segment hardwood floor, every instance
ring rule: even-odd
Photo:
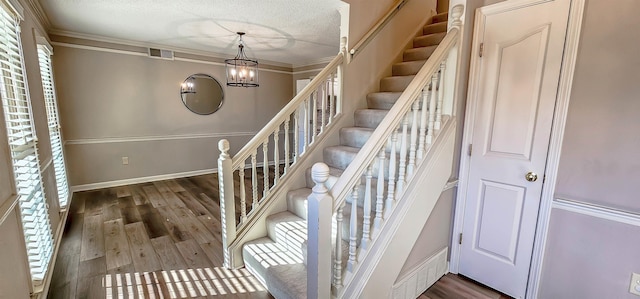
[[[273,298],[246,269],[228,270],[222,268],[222,249],[217,174],[208,175],[76,193],[72,201],[49,292],[49,298],[267,298]],[[241,207],[237,206],[237,220],[240,214]],[[258,182],[263,182],[260,172]]]
[[[228,270],[222,268],[222,252],[218,179],[216,174],[207,175],[83,192],[74,194],[54,270],[48,298],[254,298],[273,298],[246,269]],[[448,274],[418,298],[421,299],[486,298],[504,299],[508,297],[459,276]],[[247,203],[251,203],[251,178],[249,174],[245,178]],[[259,170],[257,182],[261,185],[264,178]],[[236,205],[236,220],[240,218],[240,206]],[[270,172],[270,182],[273,182],[273,167]],[[240,185],[236,176],[236,189]],[[263,194],[260,185],[258,194]]]
[[[471,280],[461,276],[449,273],[444,276],[435,284],[417,298],[420,299],[464,299],[468,298],[487,299],[512,299],[512,298],[496,291],[479,284]]]

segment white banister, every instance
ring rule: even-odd
[[[222,231],[225,242],[225,251],[231,245],[233,255],[240,255],[238,250],[240,240],[236,241],[236,234],[241,240],[246,234],[245,227],[252,227],[260,218],[261,212],[273,203],[272,197],[285,189],[275,189],[280,186],[286,186],[292,170],[302,162],[304,153],[312,149],[342,114],[343,66],[346,61],[346,38],[342,37],[340,51],[316,77],[267,123],[255,136],[231,158],[228,151],[220,155],[220,159],[228,169],[220,168],[220,180],[224,179],[227,185],[233,186],[233,176],[237,170],[240,181],[239,206],[242,209],[238,219],[234,213],[221,209],[230,225],[233,221],[233,234]],[[235,207],[233,189],[223,188],[221,184],[219,197],[227,200],[227,207]],[[235,263],[224,263],[228,267],[236,267],[240,265],[238,256]],[[293,118],[293,132],[289,129]],[[246,194],[250,189],[251,200]],[[293,150],[291,146],[290,138],[293,138]],[[245,167],[250,167],[251,171],[245,171]],[[284,134],[283,142],[279,134]],[[272,165],[274,170],[269,170]],[[251,186],[246,186],[250,182]]]
[[[221,153],[218,160],[218,177],[220,190],[224,190],[220,195],[221,224],[222,236],[222,242],[224,253],[224,266],[229,268],[232,264],[232,259],[228,249],[230,244],[236,237],[235,201],[234,194],[232,160],[228,153],[230,147],[229,143],[225,138],[219,141],[218,147]]]
[[[332,265],[331,255],[332,247],[331,243],[332,221],[331,216],[333,212],[333,201],[326,188],[325,183],[329,177],[329,167],[323,163],[315,163],[312,168],[312,179],[316,185],[312,188],[312,193],[308,198],[308,214],[307,265],[307,298],[314,299],[322,299],[331,297],[331,289],[332,277],[331,273]]]
[[[419,168],[434,155],[430,155],[433,146],[438,139],[442,128],[454,119],[451,111],[443,108],[453,107],[453,97],[445,89],[455,88],[455,82],[446,81],[450,77],[445,77],[445,69],[449,68],[449,63],[456,64],[458,55],[449,53],[459,49],[461,23],[459,19],[463,11],[463,6],[459,5],[453,8],[452,16],[456,25],[452,27],[369,138],[332,187],[329,193],[333,201],[333,211],[336,215],[337,231],[341,232],[342,213],[349,197],[351,201],[349,224],[349,242],[346,275],[341,276],[341,264],[338,259],[333,259],[333,297],[353,296],[352,288],[358,275],[366,275],[359,272],[360,264],[366,261],[368,252],[377,248],[376,243],[380,235],[384,235],[384,230],[389,220],[394,221],[394,209],[403,203],[395,201],[402,200]],[[341,237],[338,233],[333,242],[336,246],[334,255],[341,251]],[[362,217],[358,217],[358,198],[363,195]],[[374,169],[376,169],[377,185],[373,184]],[[364,177],[364,193],[359,187]],[[372,203],[372,192],[376,192],[375,203]],[[385,165],[387,151],[389,155],[388,165]]]

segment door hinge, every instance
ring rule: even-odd
[[[468,155],[471,156],[472,154],[472,144],[469,144],[468,151]]]
[[[479,57],[483,57],[484,43],[480,43],[479,50]]]
[[[463,238],[463,234],[461,232],[459,235],[459,243],[461,246]]]

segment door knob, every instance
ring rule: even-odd
[[[525,176],[525,179],[530,182],[534,182],[536,181],[538,177],[536,173],[532,172],[528,172]]]

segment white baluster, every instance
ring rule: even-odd
[[[334,293],[337,293],[338,290],[342,288],[342,238],[343,216],[343,211],[345,203],[343,202],[341,206],[338,209],[336,216],[336,235],[335,250],[333,268],[333,279]]]
[[[289,135],[290,135],[289,130],[289,122],[290,122],[289,118],[287,118],[284,123],[284,127],[285,137],[284,146],[285,150],[284,151],[285,159],[284,164],[285,162],[284,169],[284,174],[288,173],[289,168],[290,154]]]
[[[322,109],[321,116],[321,122],[320,133],[324,132],[326,124],[326,116],[327,100],[327,81],[325,80],[323,85],[321,85],[321,111]]]
[[[229,245],[235,240],[236,236],[235,203],[233,180],[232,159],[228,153],[229,147],[230,149],[229,143],[225,138],[219,141],[218,147],[221,153],[218,160],[218,167],[219,171],[218,176],[219,181],[220,199],[221,223],[222,242],[224,253],[224,266],[228,268],[235,267],[233,257],[229,250]]]
[[[378,170],[376,201],[375,217],[373,224],[373,236],[375,237],[379,231],[381,227],[383,219],[383,212],[384,190],[384,171],[385,151],[385,147],[383,146],[379,153],[378,158],[379,169]]]
[[[429,103],[429,119],[427,137],[427,144],[432,144],[433,140],[435,125],[435,123],[436,97],[437,99],[436,87],[438,83],[438,78],[437,73],[434,73],[432,77],[431,84],[431,97]]]
[[[403,189],[406,182],[405,180],[406,170],[407,142],[408,134],[407,132],[408,130],[409,117],[408,113],[403,116],[401,139],[401,143],[399,163],[398,177],[397,188],[398,194],[401,194],[404,189]]]
[[[263,200],[264,198],[265,200],[269,193],[269,172],[268,165],[269,167],[268,150],[268,143],[269,141],[267,136],[267,139],[264,141],[262,146],[263,150]]]
[[[422,160],[426,152],[426,139],[427,129],[428,97],[428,85],[422,89],[421,97],[422,95],[422,105],[420,121],[420,127],[418,147],[417,156],[418,160]]]
[[[318,112],[317,108],[319,92],[317,88],[312,95],[316,95],[313,99],[312,104],[312,114],[313,112],[312,119],[313,123],[312,124],[312,143],[315,142],[317,134],[317,128],[318,120],[317,122]]]
[[[280,173],[279,164],[279,125],[275,132],[273,133],[274,137],[274,180],[273,185],[275,186],[277,183],[279,179],[279,171]]]
[[[358,188],[358,184],[353,188],[352,197],[351,209],[350,222],[350,226],[349,251],[349,255],[347,263],[347,271],[353,273],[355,266],[357,262],[356,254],[358,226],[357,221],[358,221],[357,214]]]
[[[438,92],[438,98],[437,103],[436,114],[435,129],[438,130],[441,128],[442,118],[442,107],[443,103],[444,87],[444,73],[446,64],[447,63],[443,61],[440,65],[440,76]]]
[[[309,116],[309,99],[304,100],[304,125],[303,123],[304,134],[303,153],[306,153],[310,141],[309,136],[310,131],[309,130],[309,121],[310,123]]]
[[[251,157],[252,169],[252,206],[252,212],[256,211],[258,204],[258,192],[257,171],[257,149],[252,153]]]
[[[396,152],[397,134],[398,136],[397,130],[394,130],[390,138],[391,146],[390,158],[389,165],[388,188],[387,193],[387,197],[385,203],[384,218],[388,219],[395,203],[395,184],[396,176],[395,178],[396,162]]]
[[[365,250],[369,248],[370,241],[371,213],[371,205],[372,197],[371,193],[372,185],[372,169],[373,163],[367,167],[365,178],[365,189],[363,215],[363,233],[361,241],[361,248]]]
[[[294,155],[293,157],[293,161],[294,165],[298,160],[298,157],[300,153],[299,148],[300,136],[299,113],[300,108],[298,108],[294,113],[294,147],[293,151]]]
[[[330,76],[330,89],[329,108],[329,124],[332,123],[335,109],[335,98],[334,100],[335,94],[335,73],[331,73]]]
[[[416,164],[416,156],[417,142],[418,128],[419,102],[419,98],[414,101],[412,108],[412,124],[410,136],[409,157],[409,163],[407,169],[407,177],[410,178],[414,172]]]
[[[312,168],[312,178],[315,184],[312,190],[312,194],[308,198],[308,219],[307,274],[307,298],[314,299],[323,298],[331,298],[331,266],[332,262],[331,257],[331,246],[333,199],[328,193],[325,183],[329,176],[329,167],[323,163],[315,163]]]
[[[247,219],[246,208],[246,197],[245,182],[244,165],[241,165],[239,169],[240,194],[241,216],[241,223],[245,223],[246,219]]]

